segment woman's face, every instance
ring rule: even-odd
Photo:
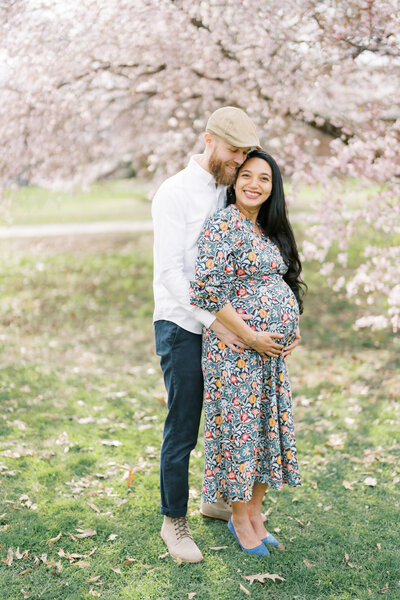
[[[247,160],[240,169],[238,175],[235,185],[236,205],[238,209],[245,213],[251,213],[258,212],[262,204],[267,200],[271,193],[272,187],[272,171],[270,165],[263,159],[255,157]]]

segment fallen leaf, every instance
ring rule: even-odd
[[[208,549],[216,551],[221,550],[228,548],[228,546],[221,546],[217,547],[211,547]]]
[[[364,484],[371,487],[375,487],[377,485],[377,481],[376,478],[371,477],[367,477],[364,481]]]
[[[382,544],[378,543],[376,545],[379,550],[381,550],[381,545]]]
[[[100,509],[94,504],[89,502],[87,503],[89,507],[93,509],[95,512],[100,513]]]
[[[45,543],[48,545],[52,545],[56,542],[59,541],[62,536],[62,532],[61,532],[55,537],[50,539]]]
[[[83,529],[76,528],[76,532],[77,530],[78,534],[75,534],[76,539],[77,538],[84,538],[91,537],[97,535],[97,533],[95,530],[91,529],[81,530]]]
[[[352,486],[353,484],[345,480],[342,483],[343,487],[348,490],[353,490],[353,486]]]
[[[264,574],[257,574],[248,576],[244,576],[244,578],[250,582],[251,585],[254,581],[258,581],[263,584],[265,579],[269,579],[273,581],[274,583],[278,578],[278,580],[285,581],[285,579],[279,575],[275,574],[266,573]]]
[[[6,559],[2,559],[2,563],[3,561],[6,565],[11,566],[13,562],[13,558],[14,554],[12,548],[9,548],[8,552],[7,557]]]
[[[93,583],[99,580],[101,576],[99,575],[95,575],[97,576],[93,576],[87,580],[86,581],[85,583],[90,584],[88,583]]]
[[[324,511],[328,511],[332,509],[333,508],[332,505],[328,505],[330,506],[325,506],[324,509]]]
[[[0,520],[3,520],[7,515],[7,513],[2,513],[4,514],[0,515]]]
[[[274,527],[274,532],[279,534],[281,532],[281,528],[277,527],[275,529]]]
[[[129,557],[128,556],[124,562],[124,565],[128,566],[132,564],[136,559]],[[168,556],[168,553],[167,554]]]
[[[101,597],[101,594],[97,591],[92,588],[91,588],[88,593],[90,595],[97,597]]]
[[[175,564],[179,565],[182,564],[183,560],[178,557],[173,557],[173,561],[174,559]]]
[[[33,571],[31,570],[33,569],[29,568],[27,569],[26,569],[19,574],[22,578],[25,574],[31,573]]]
[[[360,566],[354,565],[353,563],[349,562],[349,555],[346,551],[345,555],[345,559],[344,557],[345,562],[349,567],[357,570],[361,570],[363,568]]]
[[[305,528],[306,526],[300,519],[296,518],[295,517],[295,521],[302,527]]]
[[[136,476],[131,468],[130,470],[129,468],[128,474],[126,477],[126,483],[128,487],[130,487]]]
[[[15,557],[19,560],[23,559],[24,558],[28,558],[29,550],[25,550],[21,553],[20,554],[19,547],[17,547],[17,549],[15,552]]]
[[[122,574],[121,568],[120,567],[116,567],[116,568],[111,567],[111,568],[115,573]]]
[[[343,438],[338,434],[331,434],[328,441],[324,443],[326,447],[327,446],[331,447],[335,449],[342,449],[344,444]]]
[[[107,537],[107,541],[114,541],[118,536],[118,534],[110,534],[108,538]]]
[[[311,561],[306,558],[304,560],[303,558],[303,562],[308,568],[312,568],[314,565]]]
[[[117,447],[122,445],[122,442],[121,442],[117,440],[100,440],[100,443],[107,446],[113,446]]]
[[[198,593],[188,593],[188,600],[192,600],[197,594]]]
[[[158,556],[158,559],[163,559],[167,557],[168,555],[169,557],[169,552],[167,552]],[[131,559],[132,561],[135,559]]]
[[[71,563],[75,566],[79,566],[78,567],[82,568],[90,566],[90,563],[87,561],[86,561],[82,560],[84,561],[79,561]]]
[[[241,583],[240,586],[240,590],[244,592],[246,595],[251,596],[251,594]]]
[[[390,584],[386,583],[384,588],[383,588],[379,590],[378,589],[378,593],[382,594],[386,594],[389,590],[389,585]]]
[[[32,598],[31,597],[31,595],[22,589],[21,588],[21,592],[23,595],[24,599]]]

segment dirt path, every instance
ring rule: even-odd
[[[133,232],[152,231],[152,221],[105,221],[103,222],[71,223],[58,223],[31,225],[20,225],[4,226],[0,227],[0,239],[15,238],[50,237],[58,236],[98,234],[118,232],[126,233]]]

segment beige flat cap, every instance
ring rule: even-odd
[[[256,128],[253,122],[243,110],[232,106],[228,106],[217,109],[208,120],[206,127],[206,131],[214,134],[222,138],[230,144],[238,148],[246,148],[250,147],[261,148]]]

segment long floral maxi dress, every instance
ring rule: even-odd
[[[204,402],[205,412],[203,501],[213,504],[221,494],[233,501],[250,501],[255,480],[281,490],[283,482],[293,487],[300,485],[300,480],[295,442],[290,383],[285,360],[281,357],[264,359],[254,350],[246,350],[240,355],[225,346],[211,330],[205,329],[203,333],[202,365],[204,377]],[[288,269],[278,248],[269,238],[259,236],[251,220],[245,219],[234,205],[218,211],[204,225],[199,241],[199,251],[196,266],[195,281],[191,282],[190,295],[192,304],[215,313],[230,302],[238,313],[246,313],[252,317],[246,321],[255,331],[279,332],[285,335],[280,344],[287,346],[294,340],[299,320],[298,304],[292,291],[282,277]]]

